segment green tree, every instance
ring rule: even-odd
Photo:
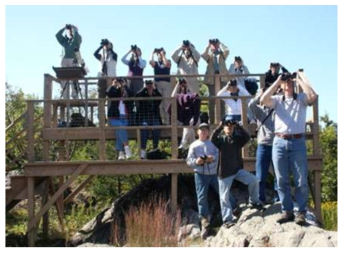
[[[324,125],[320,132],[320,143],[322,151],[323,159],[323,168],[321,180],[322,184],[322,199],[325,203],[325,201],[337,201],[337,190],[338,186],[337,173],[337,147],[338,143],[337,128],[337,124],[330,120],[327,114],[320,118]]]

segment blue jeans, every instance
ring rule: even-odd
[[[208,205],[208,193],[210,185],[217,193],[219,193],[218,180],[217,175],[207,175],[196,173],[194,173],[195,185],[196,190],[198,207],[199,215],[200,219],[204,218],[208,219],[210,215],[210,211]],[[232,207],[235,208],[236,206],[236,202],[232,195],[230,195],[230,200],[229,198]]]
[[[307,157],[306,142],[304,137],[297,139],[288,139],[288,140],[277,137],[275,137],[273,145],[273,161],[278,187],[278,192],[282,206],[282,211],[293,211],[293,206],[294,208],[291,192],[291,186],[290,171],[293,175],[295,190],[295,198],[300,212],[306,212],[308,201],[308,172]]]
[[[153,117],[155,118],[143,119],[142,118],[141,125],[144,126],[157,126],[161,125],[160,122],[159,118]],[[149,130],[147,129],[141,129],[141,149],[146,149],[147,142],[149,134]],[[153,149],[156,149],[158,146],[160,135],[160,129],[152,129],[153,147]]]
[[[266,199],[265,191],[267,178],[270,165],[272,162],[272,147],[273,146],[269,145],[258,144],[257,150],[256,153],[256,175],[259,181],[259,200],[265,203]],[[274,180],[274,189],[277,193],[277,186],[276,180]],[[275,196],[278,194],[276,193],[275,192]]]
[[[117,151],[124,151],[124,146],[123,144],[128,142],[128,135],[126,130],[124,129],[119,129],[115,130],[116,139],[115,146]],[[109,121],[111,126],[128,126],[128,122],[127,117],[126,115],[119,115],[121,116],[117,119],[114,119],[110,118]]]
[[[249,196],[249,202],[253,204],[259,203],[259,184],[256,176],[243,169],[241,169],[234,175],[222,179],[218,179],[219,185],[220,203],[222,215],[223,223],[227,222],[232,221],[233,217],[232,213],[233,209],[232,205],[230,202],[230,196],[232,196],[230,190],[234,179],[239,181],[248,186]]]

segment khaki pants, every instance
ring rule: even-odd
[[[170,104],[170,99],[163,99],[160,105],[160,113],[162,121],[164,125],[169,125],[170,123],[170,118],[168,112],[167,114],[167,110]],[[162,97],[171,97],[172,89],[171,83],[170,82],[162,81],[158,81],[157,83],[156,81],[156,86],[159,92],[161,93]]]

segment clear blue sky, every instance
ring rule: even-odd
[[[56,32],[68,22],[77,25],[83,38],[81,52],[90,70],[89,76],[95,77],[99,69],[99,62],[92,56],[102,38],[107,38],[113,42],[115,51],[121,58],[129,49],[131,44],[136,44],[142,48],[144,58],[148,60],[154,47],[164,47],[169,55],[180,45],[183,39],[189,39],[201,53],[210,38],[218,38],[230,48],[230,56],[227,62],[228,68],[234,55],[242,56],[251,73],[265,73],[271,61],[278,61],[291,70],[303,68],[320,97],[320,115],[328,113],[333,120],[337,122],[337,6],[331,6],[6,6],[6,81],[28,93],[43,97],[43,73],[54,74],[51,66],[59,66],[62,49],[55,37]],[[117,75],[127,75],[127,67],[119,61],[117,67]],[[206,64],[202,58],[199,64],[199,74],[205,74]],[[148,65],[143,74],[152,75],[153,69]],[[173,65],[172,72],[177,70]]]

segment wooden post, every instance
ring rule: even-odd
[[[215,118],[210,120],[211,123],[213,123],[213,122],[218,125],[220,123],[221,119],[221,101],[217,99],[214,99],[215,105]],[[214,97],[220,91],[221,87],[221,82],[220,75],[215,75],[215,92]]]
[[[49,211],[47,211],[43,216],[42,223],[42,227],[43,239],[46,240],[48,239],[49,233]],[[49,179],[46,179],[44,183],[44,189],[43,189],[41,206],[42,208],[47,202],[49,194]]]
[[[35,141],[34,132],[34,102],[32,101],[28,101],[27,105],[28,109],[27,120],[27,140],[28,144],[27,146],[28,162],[34,162],[35,158],[35,149],[34,151],[35,146],[34,141]]]
[[[260,76],[260,88],[264,88],[265,86],[265,75],[263,74],[261,75]]]
[[[314,102],[312,106],[313,114],[313,131],[312,129],[313,137],[313,155],[318,156],[316,155],[320,155],[319,136],[319,121],[318,102],[318,98],[319,100],[318,96],[315,102]]]
[[[28,246],[30,247],[34,247],[35,245],[35,237],[36,239],[35,232],[36,234],[35,225],[37,223],[33,224],[33,228],[30,229],[29,224],[30,226],[30,220],[31,222],[35,215],[35,181],[34,177],[28,177],[27,180],[27,191],[28,199],[28,226],[27,230],[28,236]]]
[[[105,99],[99,99],[99,109],[98,107],[99,113],[99,127],[100,131],[99,138],[99,159],[103,161],[104,160],[105,160],[106,151],[105,128]]]
[[[247,130],[248,130],[248,123],[247,110],[248,106],[247,103],[247,99],[242,97],[241,96],[242,108],[242,124],[244,129]],[[242,152],[243,159],[245,157],[249,157],[249,145],[247,144],[243,147]]]
[[[178,155],[178,145],[177,122],[177,105],[176,98],[174,97],[172,98],[171,99],[171,135],[172,149],[171,153],[172,155],[172,159],[177,159]]]
[[[314,171],[314,183],[315,201],[314,199],[315,207],[315,214],[318,221],[323,225],[323,221],[321,209],[321,172],[319,171]]]
[[[83,80],[85,81],[85,99],[84,97],[85,102],[84,100],[85,104],[84,106],[85,112],[85,126],[88,126],[88,84],[87,80]]]
[[[171,207],[172,211],[176,211],[177,209],[177,196],[178,178],[178,174],[171,174]]]
[[[44,77],[44,100],[45,98],[44,107],[43,126],[43,128],[50,128],[51,126],[51,113],[52,85],[52,78],[49,74],[45,74]],[[50,143],[50,141],[44,140],[43,143],[43,160],[45,161],[49,161]]]
[[[140,129],[136,129],[136,136],[138,151],[138,155],[141,160],[141,134]]]

